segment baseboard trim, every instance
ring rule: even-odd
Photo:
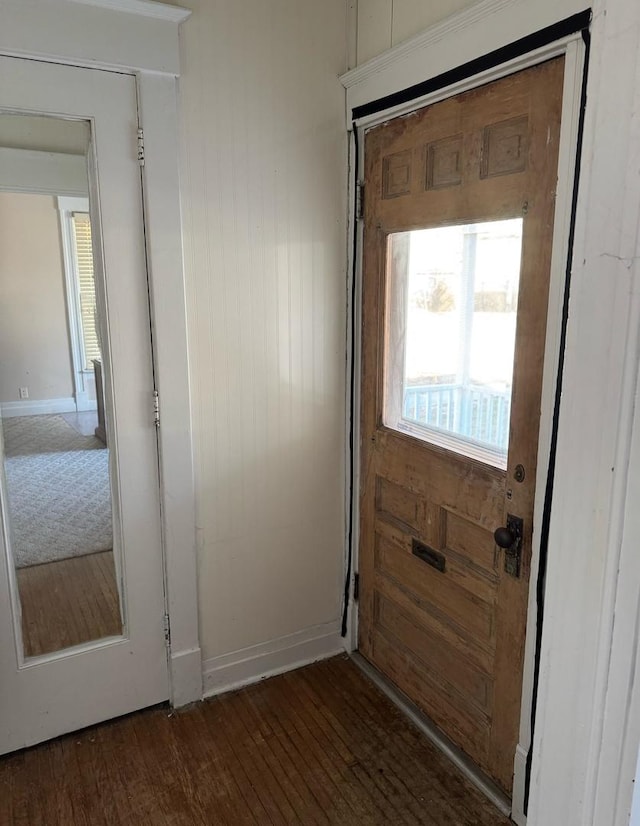
[[[448,757],[451,761],[465,776],[474,785],[492,802],[501,813],[507,816],[511,815],[511,803],[501,790],[474,765],[472,761],[439,730],[431,720],[424,715],[416,705],[391,684],[391,682],[358,653],[354,652],[351,657],[354,662],[373,683],[405,714],[436,747]]]
[[[524,813],[524,802],[528,752],[521,744],[518,744],[514,761],[514,779],[513,802],[511,818],[517,826],[525,826],[528,821]]]
[[[77,412],[92,412],[97,411],[97,402],[86,399],[78,398],[77,403]]]
[[[344,649],[337,622],[312,627],[290,635],[285,636],[206,660],[203,664],[204,697],[209,697],[260,681],[265,678],[289,671],[334,655],[344,653]]]
[[[0,404],[0,409],[2,418],[8,418],[22,416],[43,415],[76,412],[76,405],[74,400],[71,396],[70,398],[63,398],[43,400],[23,400],[7,402]]]

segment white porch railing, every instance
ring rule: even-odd
[[[505,390],[497,390],[481,385],[451,385],[424,385],[405,388],[403,408],[403,418],[410,422],[425,426],[438,428],[501,450],[506,451],[508,443],[511,396],[510,388]]]

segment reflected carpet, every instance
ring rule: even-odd
[[[8,490],[10,539],[16,567],[20,568],[111,549],[113,544],[108,449],[95,437],[81,435],[58,415],[8,418],[2,421],[5,449],[5,471]]]

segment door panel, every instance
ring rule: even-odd
[[[69,121],[84,124],[89,138],[87,158],[90,211],[108,451],[106,486],[111,490],[113,555],[109,575],[115,583],[103,582],[103,592],[116,584],[122,617],[107,637],[103,631],[72,647],[63,633],[60,644],[45,648],[41,656],[32,656],[22,643],[21,605],[22,585],[18,588],[14,569],[16,559],[6,485],[0,490],[2,513],[0,583],[0,752],[10,751],[168,699],[168,677],[164,627],[164,597],[157,447],[153,411],[153,377],[140,170],[137,160],[137,119],[136,81],[133,76],[4,57],[0,59],[0,112],[32,118],[35,124],[25,132],[40,151],[53,136],[63,141]],[[78,601],[69,600],[50,621],[63,623],[80,614],[98,621],[99,605],[78,591]],[[90,553],[60,560],[68,563],[90,558]],[[112,604],[118,601],[111,588],[109,594]],[[49,438],[52,424],[44,422]],[[76,458],[84,451],[74,446]]]
[[[365,215],[363,272],[359,643],[361,652],[403,691],[504,790],[510,794],[519,720],[531,550],[538,435],[564,62],[561,57],[368,130],[365,137]],[[520,560],[515,562],[516,536],[507,551],[497,546],[493,534],[510,514],[523,520]]]

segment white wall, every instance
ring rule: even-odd
[[[0,402],[18,401],[20,387],[28,386],[30,399],[37,400],[69,398],[73,395],[73,381],[64,289],[64,274],[56,200],[50,196],[0,192]]]
[[[200,621],[205,670],[216,668],[222,656],[292,634],[335,634],[340,614],[344,541],[346,156],[343,91],[337,76],[346,69],[346,0],[189,0],[194,13],[181,31],[182,186],[196,472]]]
[[[357,63],[361,64],[445,18],[473,4],[475,0],[439,0],[435,2],[428,0],[357,0]]]

